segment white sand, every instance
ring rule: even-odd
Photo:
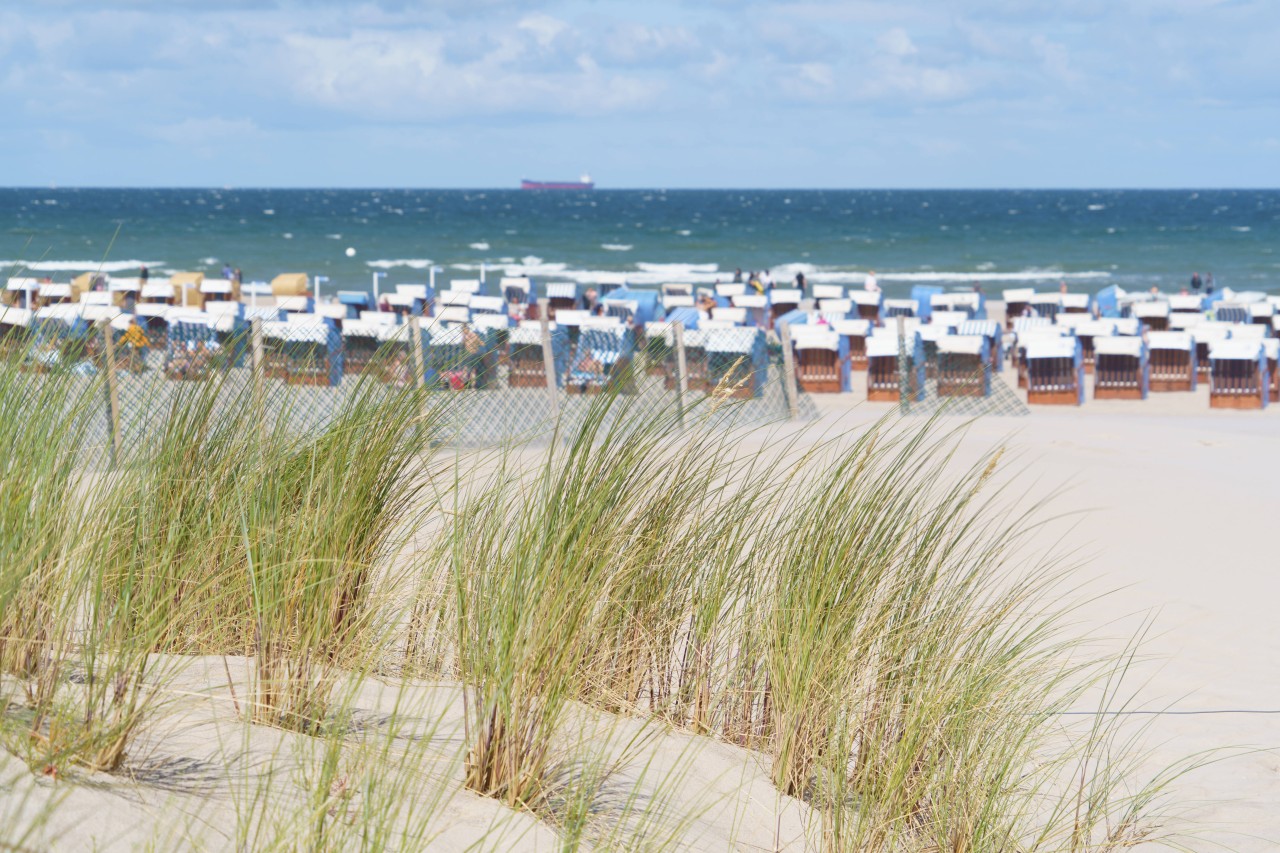
[[[1083,408],[1038,408],[1027,418],[987,418],[971,425],[964,451],[975,456],[1005,438],[1019,451],[1032,498],[1069,483],[1058,509],[1084,512],[1071,520],[1068,542],[1084,550],[1095,588],[1119,591],[1090,607],[1085,620],[1114,634],[1132,631],[1153,611],[1158,619],[1147,649],[1161,660],[1140,670],[1141,707],[1181,712],[1280,711],[1280,622],[1273,614],[1280,596],[1276,554],[1280,516],[1280,405],[1264,413],[1209,411],[1204,390],[1197,394],[1157,395],[1142,403],[1089,401]],[[42,837],[60,849],[129,849],[152,842],[161,849],[197,844],[221,850],[234,843],[237,795],[244,797],[268,766],[293,767],[308,738],[236,723],[219,658],[193,661],[180,680],[175,715],[164,720],[130,762],[135,778],[96,776],[92,785],[70,786],[25,780],[0,797],[0,820],[18,820],[51,795],[67,796]],[[740,849],[804,849],[805,808],[774,794],[762,759],[737,747],[665,732],[655,744],[658,765],[650,779],[678,767],[673,803],[696,814],[681,830],[681,848],[724,850],[733,838]],[[1263,751],[1216,764],[1182,780],[1175,791],[1181,799],[1207,802],[1192,813],[1206,831],[1196,849],[1212,849],[1215,841],[1240,850],[1271,850],[1280,844],[1280,757]],[[459,850],[482,838],[481,849],[558,849],[555,833],[529,817],[457,789],[457,766],[439,771],[455,794],[431,822],[434,849]],[[1280,746],[1280,713],[1170,714],[1148,718],[1151,769],[1197,751],[1236,744]],[[457,687],[426,685],[414,691],[421,714],[406,732],[427,735],[442,755],[461,744],[462,715]],[[894,408],[856,402],[864,392],[818,398],[822,429],[865,426]],[[387,720],[391,691],[365,684],[358,703],[365,722]],[[421,732],[431,707],[444,713],[439,729]],[[1067,522],[1045,529],[1041,544],[1069,529]],[[643,762],[629,766],[619,779],[639,780]],[[639,723],[627,720],[611,737],[632,734]],[[20,765],[7,759],[0,780],[8,779]],[[223,770],[228,756],[243,773]]]

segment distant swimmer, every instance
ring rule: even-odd
[[[864,282],[864,287],[866,291],[876,293],[882,292],[878,283],[875,270],[871,270],[867,275]]]

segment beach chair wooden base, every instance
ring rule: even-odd
[[[537,373],[528,373],[512,371],[508,373],[508,387],[517,388],[546,388],[546,380],[545,373],[540,371]]]
[[[1126,400],[1142,400],[1142,394],[1141,388],[1135,386],[1130,388],[1126,387],[1109,387],[1095,388],[1094,395],[1094,399],[1101,400],[1105,399]]]
[[[859,318],[869,320],[874,324],[878,323],[880,319],[880,311],[878,306],[870,305],[865,305],[859,304],[857,307]]]
[[[896,387],[890,388],[868,388],[868,402],[891,402],[895,403],[900,402],[901,397],[900,388]]]
[[[1190,377],[1171,379],[1163,378],[1151,378],[1149,386],[1150,392],[1154,393],[1177,392],[1188,392],[1192,390],[1192,381]]]
[[[1278,365],[1276,360],[1268,359],[1268,373],[1270,381],[1269,396],[1270,402],[1280,402],[1280,373],[1277,372]]]
[[[1079,394],[1074,390],[1046,390],[1042,391],[1028,390],[1028,403],[1032,405],[1058,405],[1079,406]]]
[[[1143,323],[1149,331],[1167,331],[1169,326],[1168,317],[1148,317],[1143,319]]]
[[[799,387],[802,391],[813,393],[841,393],[841,384],[839,378],[816,378],[812,379],[803,377],[797,377]]]
[[[940,397],[985,397],[983,384],[979,381],[964,379],[948,379],[940,376],[937,386],[937,392]]]
[[[1210,394],[1210,409],[1249,410],[1258,410],[1264,408],[1263,393],[1259,392],[1254,394]]]

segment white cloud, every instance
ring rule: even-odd
[[[919,52],[906,30],[900,27],[895,27],[885,32],[877,38],[877,46],[879,50],[889,55],[897,57],[906,57],[914,55]]]
[[[565,32],[568,26],[565,22],[546,14],[537,13],[528,15],[521,19],[517,25],[517,28],[533,35],[538,44],[544,48],[549,47],[561,33]]]

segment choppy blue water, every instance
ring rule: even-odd
[[[373,271],[387,272],[386,284],[426,282],[428,266],[440,266],[438,285],[452,277],[475,278],[483,263],[490,274],[591,282],[603,272],[624,273],[637,285],[726,280],[734,270],[770,269],[779,282],[802,270],[811,281],[857,283],[873,268],[890,296],[922,281],[959,285],[978,280],[993,295],[1002,287],[1068,280],[1073,291],[1093,291],[1112,283],[1131,289],[1183,287],[1194,270],[1213,273],[1218,287],[1280,292],[1280,190],[1087,191],[623,191],[563,192],[400,190],[62,189],[0,188],[0,269],[13,276],[22,267],[60,279],[91,268],[129,275],[144,261],[157,274],[179,270],[219,271],[225,262],[243,270],[245,280],[266,280],[283,271],[328,275],[327,289],[368,289]]]

